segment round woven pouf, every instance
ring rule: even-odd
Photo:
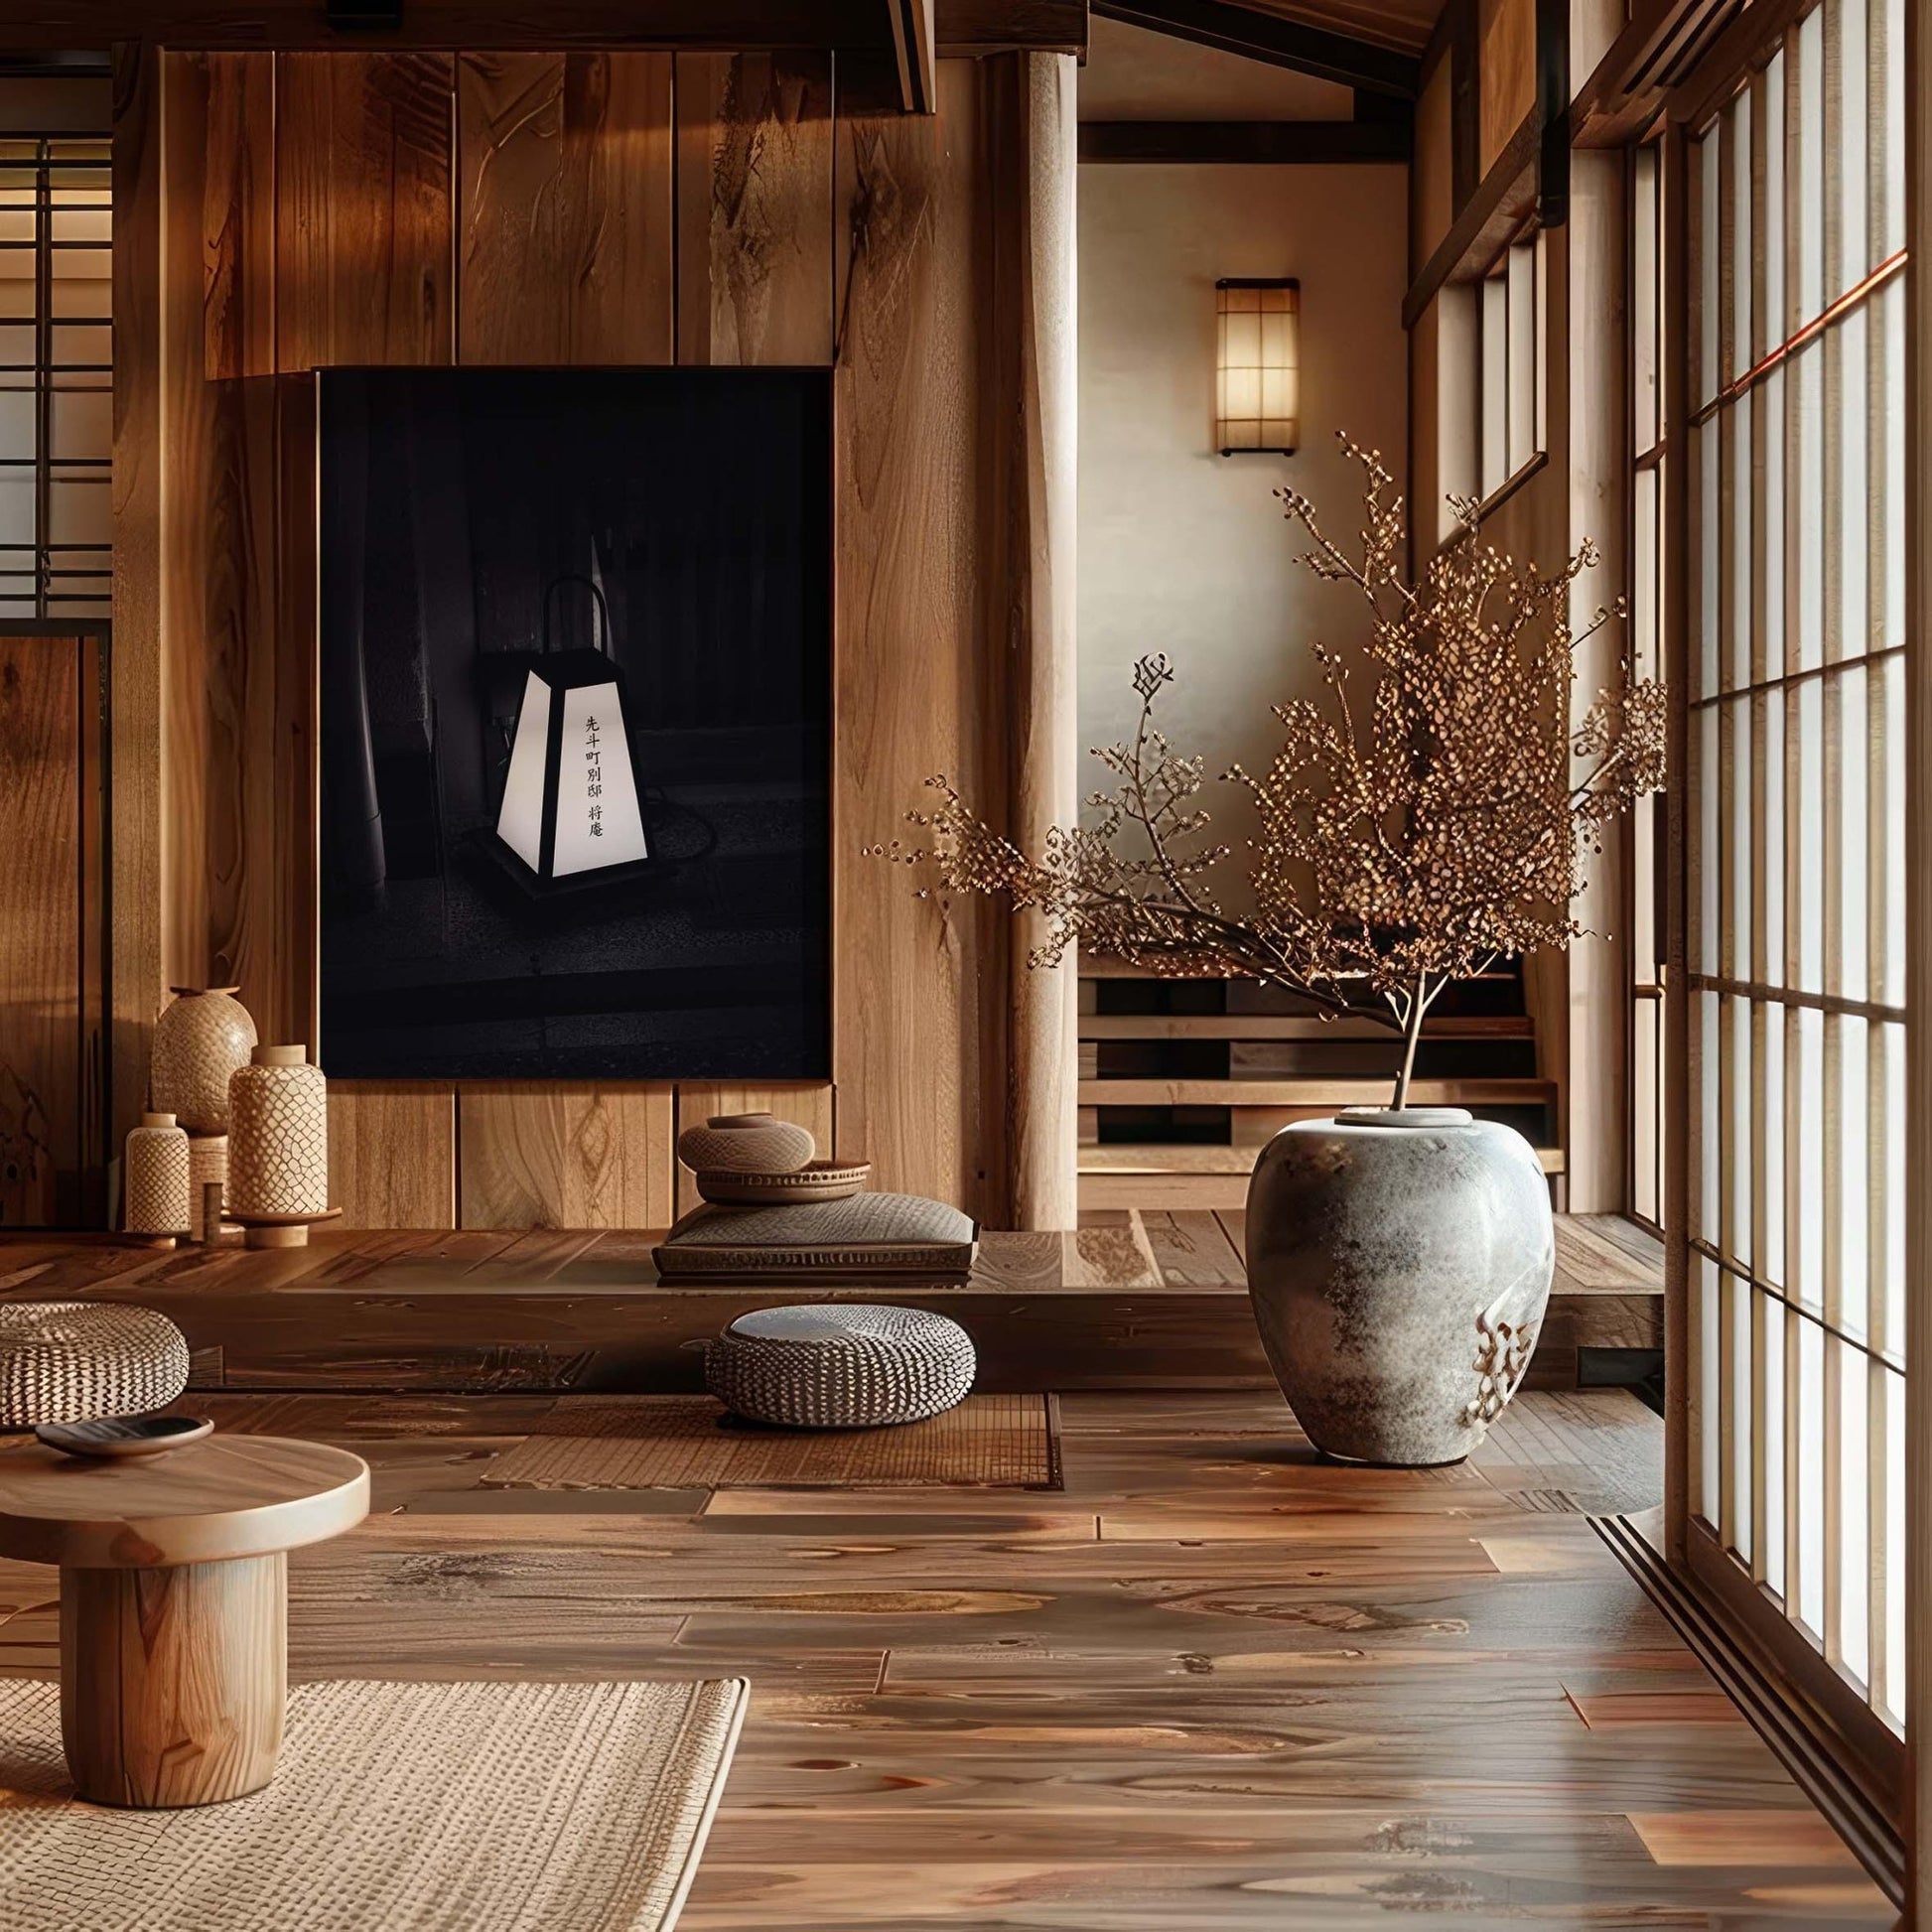
[[[62,1302],[0,1304],[0,1428],[16,1429],[143,1414],[174,1402],[185,1390],[190,1372],[189,1348],[181,1331],[169,1318],[154,1310],[117,1304]]]
[[[755,1421],[806,1429],[865,1428],[906,1423],[937,1415],[957,1405],[971,1390],[977,1363],[972,1341],[956,1321],[928,1311],[861,1305],[814,1305],[769,1309],[738,1317],[706,1349],[706,1377],[710,1390],[736,1415]]]

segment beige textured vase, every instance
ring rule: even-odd
[[[227,1208],[236,1218],[322,1216],[328,1208],[328,1173],[326,1079],[321,1069],[307,1063],[305,1045],[256,1046],[250,1064],[236,1070],[231,1077]]]
[[[235,1069],[246,1066],[257,1039],[256,1024],[234,995],[238,988],[223,987],[207,989],[173,988],[176,997],[155,1023],[151,1052],[151,1099],[155,1108],[172,1112],[186,1130],[196,1134],[224,1135],[229,1129],[229,1080]]]
[[[159,1239],[187,1235],[192,1226],[189,1138],[169,1112],[144,1112],[140,1123],[126,1138],[124,1231]]]

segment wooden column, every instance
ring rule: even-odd
[[[1072,824],[1078,813],[1074,592],[1076,414],[1074,248],[1075,66],[1070,57],[1022,53],[1000,57],[991,69],[993,165],[1003,190],[992,197],[1000,357],[1010,378],[994,388],[1003,405],[1005,598],[999,646],[1005,671],[1010,830],[1024,849],[1039,850],[1052,826]],[[1050,969],[1030,966],[1030,954],[1047,936],[1044,918],[1029,912],[1011,936],[1007,1094],[1008,1190],[1014,1226],[1025,1229],[1070,1229],[1076,1222],[1077,961],[1069,956]]]

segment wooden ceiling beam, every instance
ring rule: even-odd
[[[1418,57],[1222,0],[1093,0],[1092,11],[1106,18],[1364,90],[1413,100],[1419,88],[1420,65]]]
[[[208,50],[544,50],[638,48],[702,51],[850,51],[894,55],[893,21],[880,0],[660,0],[646,9],[632,0],[403,0],[400,25],[366,32],[332,26],[324,0],[37,0],[27,8],[0,6],[0,54],[37,54],[51,48],[104,48],[122,40]],[[1086,0],[888,0],[923,9],[933,58],[1022,49],[1085,55]]]
[[[1238,163],[1267,165],[1360,163],[1404,163],[1410,158],[1411,136],[1407,121],[1367,119],[1245,122],[1168,121],[1082,122],[1078,131],[1078,157],[1084,163]]]

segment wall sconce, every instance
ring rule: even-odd
[[[1258,452],[1293,454],[1299,435],[1299,281],[1292,279],[1227,278],[1217,281],[1217,445],[1221,455]]]
[[[608,874],[612,868],[638,864],[648,857],[621,669],[609,652],[609,617],[602,591],[585,579],[559,579],[546,592],[544,649],[526,674],[495,834],[526,870],[517,875],[528,889],[542,891],[585,874]],[[601,620],[602,647],[551,652],[548,646],[549,593],[570,581],[589,583]]]

